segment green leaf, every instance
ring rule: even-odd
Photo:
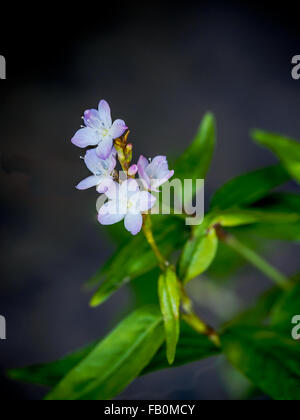
[[[179,366],[219,354],[220,350],[207,336],[201,335],[196,332],[189,326],[185,322],[181,322],[180,331],[180,337],[178,342],[176,354],[174,362],[171,367],[166,359],[166,344],[162,345],[149,364],[145,367],[141,373],[143,375],[157,370]],[[74,368],[82,361],[97,347],[98,343],[93,343],[85,348],[75,352],[67,356],[60,360],[50,363],[31,366],[25,368],[10,370],[8,373],[9,377],[16,380],[48,387],[54,387]]]
[[[214,226],[219,225],[223,227],[230,228],[246,225],[257,224],[265,224],[269,223],[273,225],[275,223],[289,224],[293,222],[300,223],[300,214],[296,213],[272,211],[265,211],[261,209],[252,208],[242,209],[234,209],[216,210],[208,214],[201,225],[195,226],[192,236],[185,245],[179,263],[179,277],[186,282],[201,274],[210,267],[216,256],[218,245],[218,239],[215,231]]]
[[[275,306],[273,309],[271,316],[271,324],[279,328],[288,335],[291,333],[292,327],[292,320],[296,315],[300,315],[300,284],[298,283],[292,287],[291,290],[286,292]]]
[[[273,152],[283,164],[292,177],[300,184],[300,143],[297,141],[287,137],[280,135],[260,130],[253,130],[252,135],[254,141],[267,148]]]
[[[146,374],[158,370],[180,366],[214,356],[219,355],[221,352],[220,348],[215,345],[209,338],[196,332],[188,325],[183,320],[180,324],[180,337],[177,346],[175,359],[172,365],[170,366],[166,359],[166,346],[165,342],[151,361],[149,365],[143,370],[142,374]]]
[[[300,222],[296,221],[288,223],[278,220],[277,222],[262,224],[255,224],[232,230],[233,233],[238,232],[245,235],[255,237],[260,237],[273,240],[282,240],[300,242]],[[252,208],[261,212],[269,213],[269,212],[281,214],[285,213],[293,217],[297,214],[300,217],[300,195],[287,193],[274,193],[269,195],[268,195],[263,199],[257,202]]]
[[[102,281],[102,283],[92,299],[91,305],[96,306],[104,302],[111,294],[130,281],[148,272],[157,266],[157,260],[151,248],[141,232],[140,234],[135,237],[121,247],[108,261],[92,278],[89,283],[96,285]],[[187,236],[187,231],[184,221],[172,216],[153,216],[153,227],[155,239],[162,254],[167,257],[174,251],[182,246]]]
[[[136,278],[130,282],[130,290],[132,291],[134,299],[133,305],[137,307],[148,304],[154,304],[159,305],[159,302],[157,290],[157,280],[160,274],[160,270],[158,267]]]
[[[195,181],[198,179],[204,179],[210,166],[214,151],[216,139],[216,134],[215,119],[212,113],[206,113],[202,121],[195,138],[191,144],[181,156],[177,160],[174,167],[175,173],[175,177],[181,180],[182,182],[186,179],[193,179],[193,188],[190,195],[186,190],[184,197],[185,202],[189,202],[196,191]]]
[[[271,329],[246,326],[242,326],[227,329],[221,337],[223,350],[231,364],[234,366],[253,382],[259,388],[275,400],[300,400],[300,368],[299,343],[280,335],[279,333]]]
[[[105,400],[114,398],[132,382],[148,364],[164,341],[164,331],[161,313],[157,307],[153,306],[151,307],[144,307],[134,312],[124,320],[79,363],[76,367],[72,369],[50,393],[46,398],[48,400]]]
[[[229,208],[249,205],[259,200],[269,193],[269,191],[282,184],[289,181],[290,177],[282,165],[276,165],[244,174],[231,180],[224,185],[216,192],[211,201],[211,210],[216,208],[224,210]]]
[[[179,336],[179,327],[180,329],[179,318],[180,292],[177,277],[174,269],[171,265],[159,276],[158,285],[158,291],[161,310],[163,315],[165,330],[167,349],[166,348],[167,359],[170,365],[174,362],[176,352],[176,348]]]
[[[179,263],[179,276],[185,283],[201,274],[207,270],[213,261],[216,255],[218,244],[218,240],[215,229],[212,227],[206,228],[208,222],[204,221],[203,226],[201,225],[194,231],[194,235],[188,240],[183,250]]]
[[[216,215],[214,219],[213,224],[219,224],[223,227],[233,227],[256,223],[289,223],[299,221],[300,215],[296,213],[280,213],[277,211],[273,211],[275,212],[252,209],[233,209],[221,212],[218,216]]]

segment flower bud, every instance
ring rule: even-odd
[[[131,143],[128,143],[125,148],[124,151],[125,156],[127,164],[128,163],[130,163],[132,159],[132,151],[133,147]]]
[[[133,176],[137,173],[138,169],[137,165],[135,164],[131,166],[130,167],[128,170],[128,174],[129,176]]]

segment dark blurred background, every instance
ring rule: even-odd
[[[206,184],[206,198],[229,177],[274,162],[273,156],[253,144],[248,135],[250,128],[258,127],[300,138],[300,82],[291,78],[291,58],[300,52],[299,16],[291,4],[219,1],[177,2],[99,2],[94,4],[47,4],[38,9],[34,6],[2,6],[0,53],[7,59],[7,80],[0,80],[1,160],[0,170],[1,206],[1,261],[0,314],[7,318],[7,341],[0,341],[0,399],[39,399],[45,394],[43,389],[7,381],[3,373],[6,368],[53,360],[105,334],[128,308],[133,298],[130,288],[124,288],[97,310],[88,307],[89,295],[84,292],[82,285],[113,252],[114,246],[96,220],[95,191],[77,192],[74,186],[89,173],[79,158],[82,152],[69,141],[82,122],[80,118],[86,108],[96,107],[101,97],[111,103],[113,118],[123,118],[128,123],[135,148],[135,159],[142,153],[148,156],[164,154],[173,156],[183,150],[192,138],[205,111],[210,110],[215,113],[218,125],[218,146]],[[219,358],[149,375],[136,381],[120,397],[128,399],[231,399],[223,377],[218,374]],[[283,244],[280,250],[271,257],[280,269],[289,274],[297,269],[298,250]],[[248,269],[244,279],[255,277],[261,288],[269,284],[254,270]]]

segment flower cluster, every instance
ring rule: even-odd
[[[134,235],[141,231],[143,223],[142,214],[150,210],[154,206],[156,199],[149,191],[158,192],[160,186],[173,176],[174,172],[168,169],[168,163],[165,156],[158,156],[151,160],[147,160],[144,156],[140,156],[137,164],[132,164],[132,145],[127,140],[129,132],[124,120],[118,119],[112,123],[110,108],[106,100],[101,100],[97,109],[85,110],[83,120],[86,125],[77,131],[71,141],[75,145],[81,148],[96,146],[87,150],[84,159],[85,164],[92,174],[79,183],[76,188],[82,191],[95,186],[98,193],[105,194],[108,200],[99,210],[98,219],[102,225],[108,225],[116,223],[124,219],[125,228]],[[117,157],[120,163],[123,173],[125,172],[125,179],[116,171]],[[138,173],[140,182],[134,178]]]

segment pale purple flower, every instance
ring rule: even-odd
[[[106,225],[110,225],[118,222],[124,219],[125,228],[135,236],[141,230],[143,222],[142,215],[141,213],[150,209],[155,205],[156,198],[147,191],[141,191],[136,180],[132,179],[128,179],[121,184],[114,183],[114,188],[109,189],[106,194],[108,197],[109,201],[104,204],[99,210],[98,219],[101,224]]]
[[[101,100],[98,107],[98,110],[94,109],[86,110],[84,113],[84,122],[86,127],[79,129],[71,140],[73,144],[79,147],[84,148],[88,146],[98,145],[96,151],[100,158],[105,159],[110,155],[113,145],[113,140],[123,135],[128,128],[123,120],[117,119],[112,123],[110,107],[105,100]]]
[[[136,164],[134,164],[130,166],[128,170],[128,175],[133,176],[138,172],[138,168]]]
[[[174,170],[168,170],[168,164],[167,160],[165,156],[158,156],[153,159],[149,162],[144,156],[140,156],[137,166],[138,166],[138,170],[139,176],[143,182],[144,186],[149,190],[155,191],[157,192],[159,187],[166,182],[170,178],[174,175]]]
[[[87,167],[93,174],[79,183],[76,188],[80,190],[84,190],[96,186],[99,193],[106,193],[110,187],[114,182],[111,175],[116,165],[116,152],[113,148],[109,156],[106,160],[101,159],[98,155],[95,148],[87,151],[84,158],[84,161]]]

